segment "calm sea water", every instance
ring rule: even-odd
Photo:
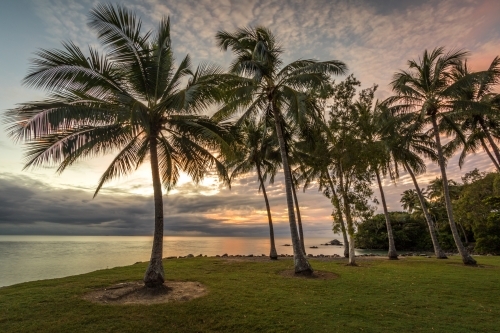
[[[145,261],[149,260],[152,243],[152,237],[137,236],[0,236],[0,287],[30,281],[62,277],[90,272],[95,270],[129,265],[139,261]],[[256,255],[269,254],[269,239],[253,237],[164,237],[164,257],[171,256],[184,256],[188,254],[197,255],[201,254],[210,256],[226,254]],[[307,253],[329,255],[336,254],[343,255],[343,246],[320,246],[334,237],[329,238],[306,238]],[[290,238],[276,238],[277,250],[279,254],[293,254],[292,246],[282,246],[291,243]],[[310,249],[309,246],[318,246],[318,249]]]

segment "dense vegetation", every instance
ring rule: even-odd
[[[404,212],[389,212],[389,216],[393,229],[395,243],[400,251],[406,251],[432,251],[433,247],[427,228],[425,220],[420,217]],[[359,248],[370,249],[387,249],[388,240],[384,214],[377,214],[359,224],[355,239],[356,243]]]
[[[478,252],[498,251],[498,194],[496,188],[496,173],[459,185],[447,179],[446,164],[458,149],[462,149],[459,164],[463,164],[470,153],[483,149],[500,171],[499,132],[500,95],[495,93],[500,77],[500,58],[496,57],[486,71],[474,72],[467,68],[467,51],[425,50],[418,60],[408,60],[408,69],[395,72],[391,86],[393,95],[381,101],[375,98],[377,85],[357,91],[362,84],[352,74],[337,84],[332,77],[348,72],[343,61],[303,59],[284,64],[282,48],[276,36],[266,27],[251,27],[217,32],[214,37],[222,50],[232,52],[234,57],[227,72],[215,65],[203,64],[194,69],[188,55],[175,67],[170,35],[170,21],[165,17],[155,31],[142,32],[140,18],[122,6],[98,5],[89,14],[89,26],[96,34],[105,52],[90,47],[88,56],[73,43],[63,43],[63,50],[40,50],[24,83],[48,91],[47,100],[24,103],[6,114],[10,134],[17,140],[27,142],[27,167],[57,165],[60,172],[81,159],[112,153],[117,156],[101,178],[95,194],[108,180],[131,173],[142,163],[149,160],[153,179],[155,233],[150,263],[143,278],[148,287],[161,287],[165,278],[162,265],[163,227],[163,191],[174,187],[182,171],[198,183],[208,171],[214,171],[228,184],[241,173],[256,170],[267,208],[271,241],[273,245],[272,212],[265,190],[265,180],[273,181],[277,171],[283,171],[296,273],[311,273],[312,269],[305,254],[299,204],[295,192],[299,187],[318,186],[332,203],[334,229],[342,232],[349,264],[356,265],[354,251],[356,240],[364,246],[380,248],[385,241],[389,259],[398,259],[397,248],[432,248],[437,258],[447,258],[441,247],[458,250],[465,265],[476,265],[464,244],[475,238]],[[382,180],[385,176],[395,181],[403,170],[411,176],[415,189],[409,214],[388,213]],[[426,161],[439,164],[441,180],[428,185],[431,195],[427,198],[417,179],[426,169]],[[373,217],[375,199],[373,187],[377,189],[384,214]],[[488,182],[488,193],[483,196],[475,189]],[[202,114],[211,108],[218,108],[211,118]],[[440,143],[443,135],[451,138],[446,144]],[[269,256],[274,257],[272,245]]]
[[[476,169],[463,176],[461,184],[450,179],[449,186],[453,205],[459,227],[461,239],[469,248],[478,254],[500,254],[500,226],[498,213],[500,196],[500,175],[496,173],[481,173]],[[395,242],[400,250],[410,251],[421,250],[432,250],[432,243],[427,228],[421,205],[414,190],[406,190],[401,197],[401,202],[406,212],[390,212],[389,216],[393,226]],[[446,220],[447,216],[441,189],[441,180],[438,178],[431,182],[428,188],[423,190],[429,213],[436,227],[439,241],[443,249],[450,251],[454,250],[453,238]],[[372,249],[387,249],[388,240],[383,214],[378,214],[363,221],[359,224],[355,239],[358,247]]]

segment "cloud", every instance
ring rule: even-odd
[[[55,188],[38,180],[6,173],[1,173],[0,178],[0,234],[34,234],[117,235],[150,235],[153,231],[153,200],[151,196],[116,194],[111,193],[101,194],[92,200],[92,192],[76,188]],[[237,236],[260,235],[264,236],[268,234],[268,223],[262,194],[257,193],[256,182],[242,186],[235,184],[235,191],[224,190],[216,195],[189,195],[193,190],[192,185],[182,186],[178,194],[164,196],[165,235],[228,235]],[[317,198],[311,200],[311,195],[302,197],[301,204],[304,208],[304,223],[308,224],[306,228],[310,233],[323,232],[330,229],[329,216],[316,215],[318,206],[313,203]],[[270,200],[275,224],[276,235],[289,235],[289,230],[283,196],[273,195]],[[315,209],[307,210],[305,207],[313,205]],[[277,190],[270,186],[272,191],[280,192],[280,185]],[[328,207],[329,201],[324,199],[324,206]]]
[[[189,52],[195,63],[210,61],[227,66],[231,58],[230,52],[223,52],[216,46],[215,35],[218,30],[234,31],[238,27],[262,25],[269,27],[276,35],[285,49],[284,58],[286,63],[299,58],[334,59],[343,60],[367,87],[377,82],[381,87],[379,94],[381,98],[390,92],[386,87],[395,71],[406,66],[406,60],[417,58],[426,49],[444,46],[449,49],[462,48],[471,50],[474,56],[482,59],[484,53],[489,57],[500,48],[500,35],[495,13],[499,6],[495,1],[455,0],[433,1],[416,3],[409,1],[392,2],[380,1],[361,1],[353,2],[320,0],[314,1],[287,1],[253,0],[246,1],[192,0],[182,1],[145,0],[141,1],[127,1],[124,5],[137,12],[144,22],[144,30],[155,29],[160,19],[169,16],[171,20],[171,31],[175,53],[179,59]],[[43,0],[34,2],[37,13],[46,22],[47,36],[55,40],[74,40],[80,46],[97,41],[86,25],[88,12],[95,2],[90,0]]]
[[[418,2],[410,1],[275,1],[143,0],[123,2],[127,7],[136,11],[144,20],[144,29],[155,29],[161,16],[171,16],[174,51],[178,61],[187,53],[191,54],[194,64],[204,61],[215,62],[227,67],[232,57],[229,52],[222,52],[216,45],[214,34],[221,29],[230,31],[250,25],[265,25],[274,32],[285,49],[284,59],[287,63],[298,58],[337,59],[344,61],[365,87],[378,82],[377,98],[390,96],[389,83],[395,71],[405,68],[408,60],[417,58],[425,50],[444,45],[447,49],[460,48],[471,50],[472,68],[483,69],[500,50],[500,30],[497,18],[498,1],[452,0]],[[109,161],[104,158],[82,163],[58,178],[41,171],[32,178],[10,173],[9,160],[2,162],[0,177],[0,233],[49,234],[151,234],[153,230],[153,205],[147,177],[136,173],[126,180],[110,183],[93,201],[91,189]],[[253,173],[237,180],[231,191],[209,182],[196,186],[187,181],[165,198],[165,234],[238,235],[267,235],[267,218],[263,199]],[[41,45],[72,39],[80,47],[96,43],[95,35],[86,26],[88,12],[97,0],[38,0],[32,2],[35,10],[45,24],[40,33]],[[299,194],[306,234],[331,232],[331,203],[313,188]],[[277,177],[275,184],[268,187],[277,233],[289,234],[282,177]],[[459,170],[456,157],[448,163],[449,178],[460,181],[460,176],[476,167],[482,170],[492,170],[491,163],[483,153],[468,157],[464,170]],[[408,175],[402,175],[396,187],[386,179],[383,184],[390,210],[400,210],[400,193],[413,186]],[[428,173],[419,177],[422,187],[439,175],[438,167],[429,163]],[[2,139],[0,148],[4,156],[7,149]],[[39,98],[31,91],[27,100]],[[15,96],[13,87],[8,93]]]
[[[45,24],[46,33],[44,37],[53,43],[59,44],[60,41],[71,40],[79,46],[84,48],[89,44],[95,44],[96,41],[95,36],[87,26],[87,22],[89,10],[95,2],[91,0],[38,0],[33,2],[34,8],[36,13]]]

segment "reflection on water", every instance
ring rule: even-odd
[[[152,243],[152,237],[140,236],[0,236],[0,287],[23,282],[80,274],[100,269],[129,265],[139,261],[148,261]],[[164,256],[184,256],[188,254],[197,255],[201,254],[210,256],[226,254],[256,255],[269,254],[269,239],[257,237],[182,237],[164,237]],[[343,246],[320,246],[334,237],[329,238],[306,238],[307,253],[329,255],[336,254],[343,255]],[[290,238],[276,237],[276,244],[278,254],[293,254],[292,246],[282,246],[291,243]],[[309,246],[318,246],[318,249],[310,249]]]

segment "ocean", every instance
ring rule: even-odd
[[[81,274],[101,269],[130,265],[139,262],[149,260],[152,243],[152,237],[142,236],[0,236],[0,287],[24,282],[62,277]],[[173,256],[185,256],[189,254],[213,256],[225,254],[232,255],[269,255],[269,238],[261,237],[172,237],[164,237],[164,257]],[[334,238],[342,239],[333,235],[331,237],[317,238],[305,238],[307,253],[328,255],[343,254],[343,246],[320,246]],[[283,246],[291,243],[290,238],[278,237],[275,240],[278,254],[293,254],[292,246]],[[318,246],[318,249],[310,249],[309,246]]]

